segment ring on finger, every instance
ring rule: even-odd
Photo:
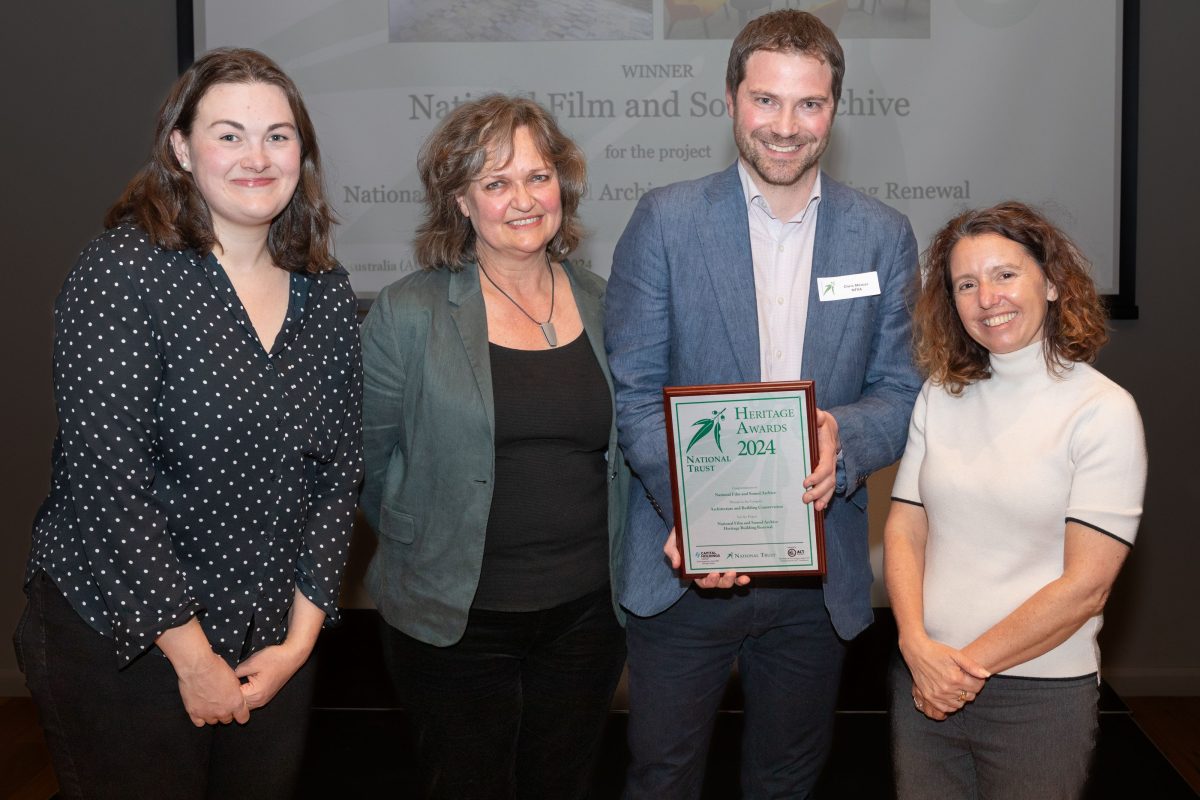
[[[967,698],[967,690],[959,688],[957,698],[961,702],[966,702]]]
[[[913,700],[915,708],[919,711],[923,711],[924,705],[922,701],[918,698],[914,696]]]

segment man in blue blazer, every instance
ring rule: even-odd
[[[844,72],[843,52],[832,31],[810,14],[786,9],[757,17],[734,40],[727,73],[727,100],[739,153],[738,162],[720,173],[650,191],[642,198],[616,248],[607,299],[606,341],[616,394],[620,443],[635,474],[616,591],[628,617],[631,761],[625,796],[658,800],[699,797],[715,714],[735,659],[745,697],[742,784],[744,798],[807,797],[829,752],[835,703],[845,644],[871,623],[865,478],[902,455],[911,407],[921,383],[910,358],[910,319],[906,301],[917,264],[915,239],[906,217],[820,173],[819,159],[828,142]],[[674,519],[661,389],[667,385],[683,385],[813,379],[818,409],[819,465],[795,491],[824,514],[828,572],[823,579],[754,578],[730,572],[684,583],[677,575],[678,556],[670,533]]]

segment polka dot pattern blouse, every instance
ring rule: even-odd
[[[292,273],[287,315],[270,354],[264,350],[229,279],[213,255],[161,250],[135,227],[121,225],[89,244],[67,279],[55,305],[54,387],[59,421],[50,494],[37,515],[26,581],[44,569],[86,622],[114,640],[118,667],[148,650],[160,633],[197,615],[215,651],[232,664],[263,647],[282,641],[296,587],[333,620],[361,474],[361,364],[355,299],[344,270],[314,275]]]

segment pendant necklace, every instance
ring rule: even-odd
[[[554,308],[555,286],[555,276],[547,253],[546,262],[551,280],[551,287],[550,310],[546,322],[539,322],[531,315],[510,295],[493,280],[484,267],[482,259],[478,259],[479,269],[490,283],[533,323],[539,326],[550,348],[557,347],[558,343],[556,331],[552,321]]]

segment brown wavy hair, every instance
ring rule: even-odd
[[[218,84],[268,84],[281,88],[288,100],[301,144],[300,179],[290,202],[271,224],[268,234],[268,249],[276,265],[289,271],[323,272],[338,265],[331,252],[331,230],[336,221],[325,196],[319,148],[313,124],[296,85],[269,57],[253,49],[222,48],[209,51],[194,62],[177,80],[159,111],[150,159],[135,176],[103,220],[107,228],[129,221],[143,230],[157,246],[169,250],[194,249],[207,255],[218,244],[209,207],[189,172],[182,169],[170,144],[173,130],[189,136],[200,101],[211,87]]]
[[[993,233],[1021,245],[1042,269],[1047,279],[1057,289],[1058,299],[1049,302],[1043,328],[1043,345],[1047,368],[1058,374],[1071,362],[1092,362],[1108,338],[1105,310],[1090,276],[1090,264],[1070,238],[1035,209],[1018,201],[1008,201],[989,208],[966,211],[951,219],[934,237],[924,255],[921,282],[914,310],[914,337],[915,361],[934,383],[944,386],[950,393],[958,396],[967,385],[990,377],[989,351],[969,336],[956,310],[950,273],[952,250],[961,239]]]
[[[845,60],[843,50],[834,32],[812,13],[789,9],[784,9],[764,14],[750,21],[733,41],[727,65],[726,90],[734,96],[745,77],[746,65],[750,56],[760,50],[808,55],[829,66],[832,73],[832,91],[835,105],[840,99],[845,70]]]
[[[414,259],[425,269],[447,268],[455,271],[475,258],[476,235],[470,220],[460,212],[456,199],[486,167],[491,156],[502,165],[511,160],[515,130],[526,127],[540,155],[556,170],[561,193],[562,223],[546,249],[551,258],[561,259],[577,247],[584,233],[577,209],[586,189],[586,163],[581,149],[561,131],[552,115],[537,103],[524,97],[491,94],[459,106],[447,115],[423,144],[418,159],[418,170],[425,189],[425,217],[415,232]]]

